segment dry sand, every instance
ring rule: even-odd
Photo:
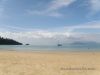
[[[0,75],[100,75],[100,53],[94,52],[23,52],[7,51],[0,51]]]

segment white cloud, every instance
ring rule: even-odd
[[[84,24],[72,26],[67,26],[64,28],[71,30],[71,31],[79,29],[100,29],[100,21],[92,21],[94,22],[89,22]]]
[[[100,12],[100,0],[89,0],[90,9],[91,11],[91,15],[93,15],[99,12]]]
[[[57,10],[58,10],[64,7],[68,6],[74,2],[76,0],[53,0],[49,6],[48,11]]]
[[[61,41],[59,42],[66,43],[77,41],[91,41],[100,42],[100,33],[91,33],[93,32],[89,33],[85,33],[80,31],[79,32],[75,32],[75,30],[80,29],[84,29],[85,32],[85,29],[100,29],[100,22],[98,21],[93,21],[95,22],[91,22],[80,25],[71,26],[63,27],[61,29],[61,27],[55,30],[55,28],[51,30],[45,30],[37,29],[33,29],[33,30],[29,28],[28,30],[28,28],[26,29],[16,27],[10,27],[9,25],[9,29],[11,28],[11,30],[15,29],[17,29],[15,30],[20,32],[16,32],[10,31],[6,29],[3,30],[5,31],[0,31],[0,36],[5,37],[11,38],[19,41],[25,43],[30,43],[36,45],[42,45],[40,44],[45,45],[54,45],[58,43],[58,39],[59,40]],[[0,30],[2,29],[1,27]],[[21,30],[23,31],[20,31]],[[54,30],[56,31],[53,31]]]
[[[11,38],[19,41],[24,43],[32,43],[32,44],[36,44],[38,42],[38,44],[42,44],[43,45],[43,44],[47,44],[48,43],[48,44],[51,44],[52,43],[54,44],[58,42],[58,40],[63,40],[64,41],[63,39],[65,39],[65,38],[69,37],[69,33],[65,33],[65,32],[64,33],[58,33],[58,32],[48,32],[48,31],[30,31],[30,32],[0,32],[0,36],[2,36],[2,37],[8,37],[8,38]],[[55,43],[53,43],[54,41]],[[43,41],[41,42],[41,41]],[[52,42],[50,43],[50,42]],[[40,42],[39,42],[40,41]],[[49,41],[49,42],[48,42]]]
[[[23,43],[29,43],[35,45],[56,45],[58,42],[59,41],[64,44],[64,43],[68,43],[78,41],[92,41],[99,42],[100,44],[100,34],[98,33],[99,34],[94,34],[82,33],[78,33],[72,32],[72,34],[68,33],[69,32],[64,32],[60,33],[56,32],[49,32],[43,31],[45,32],[33,31],[34,32],[31,31],[29,32],[0,32],[0,36],[5,37],[11,38]],[[70,36],[68,35],[70,34]]]
[[[41,10],[28,10],[27,12],[32,15],[42,15],[53,16],[58,17],[64,15],[60,13],[59,10],[64,7],[67,7],[71,4],[77,0],[52,0],[50,4],[48,4],[47,8],[43,10],[39,11]]]

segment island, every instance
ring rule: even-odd
[[[12,39],[0,37],[0,45],[21,45],[23,44]]]

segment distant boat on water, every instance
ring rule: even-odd
[[[60,47],[58,46],[62,46],[62,44],[58,44],[57,46]]]
[[[58,43],[57,46],[59,47],[63,45],[59,42],[59,41],[58,39]]]
[[[27,44],[25,45],[29,45],[31,44]]]

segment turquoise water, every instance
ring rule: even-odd
[[[21,51],[100,51],[100,46],[99,45],[97,46],[85,46],[81,45],[71,46],[72,45],[61,46],[59,47],[55,45],[56,46],[41,46],[27,45],[0,45],[0,50],[8,50]]]

